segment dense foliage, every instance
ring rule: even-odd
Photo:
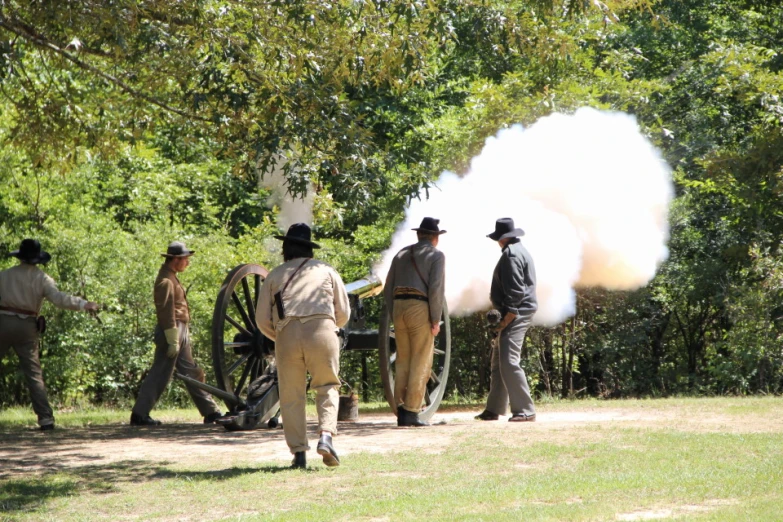
[[[281,160],[288,189],[296,195],[314,186],[314,225],[326,259],[337,266],[347,281],[363,276],[386,245],[409,197],[425,197],[433,179],[444,169],[463,171],[489,135],[506,125],[586,105],[632,112],[674,169],[677,195],[671,214],[670,258],[648,286],[634,293],[580,289],[577,316],[557,328],[533,330],[526,345],[527,369],[538,392],[548,395],[637,396],[682,393],[779,393],[783,388],[783,270],[780,247],[783,236],[783,55],[783,8],[772,2],[725,0],[618,0],[607,2],[513,0],[386,1],[231,0],[36,2],[0,1],[0,251],[13,250],[24,237],[36,236],[55,257],[47,269],[63,289],[106,304],[101,324],[84,315],[45,308],[52,320],[42,348],[46,381],[57,402],[128,402],[151,358],[153,315],[150,290],[163,247],[176,237],[200,251],[183,280],[191,290],[197,358],[208,367],[211,308],[225,272],[240,262],[279,263],[275,213],[258,181]],[[488,341],[479,316],[454,320],[452,394],[481,397],[488,387]],[[0,360],[0,402],[26,402],[26,390],[14,356]],[[345,357],[344,376],[354,385],[362,381],[360,360]],[[371,358],[366,393],[379,397],[377,372]],[[183,399],[183,387],[172,386],[167,400]]]

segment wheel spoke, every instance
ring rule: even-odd
[[[441,382],[438,376],[432,371],[431,372],[430,377],[430,381],[433,381],[437,387]]]
[[[431,401],[430,393],[425,390],[424,399],[427,406],[428,408],[432,403],[432,399]]]
[[[445,351],[443,350],[437,349],[439,348],[434,348],[434,354],[439,355],[444,355],[445,353]]]
[[[251,298],[250,288],[246,277],[241,280],[242,283],[245,300],[251,324],[255,328],[257,328],[256,323],[256,319],[255,302]]]
[[[395,351],[390,357],[390,364],[395,364],[397,356],[397,354]]]
[[[259,370],[261,365],[261,359],[257,358],[256,358],[251,369],[250,380],[251,383],[257,379],[259,374]]]
[[[257,304],[259,299],[260,289],[262,285],[261,276],[255,273],[254,277],[255,281],[254,296],[254,303]]]
[[[235,291],[231,293],[232,300],[239,311],[242,318],[247,329],[251,330],[255,329],[253,323],[250,319],[245,309],[242,305]]]
[[[256,358],[252,356],[252,361],[246,364],[237,386],[234,391],[234,395],[239,396],[239,393],[243,388],[252,367],[255,364]]]
[[[252,337],[252,335],[246,328],[241,325],[234,319],[227,314],[225,316],[226,321],[230,323],[233,326],[241,333],[249,337]]]
[[[236,361],[229,367],[228,367],[226,371],[226,375],[230,375],[231,374],[253,354],[249,353],[246,353],[248,354],[245,354]]]
[[[252,344],[249,342],[224,342],[224,347],[228,348],[239,347],[244,347],[249,346]]]

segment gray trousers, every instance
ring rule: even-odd
[[[14,349],[20,361],[20,365],[25,376],[30,394],[34,411],[37,415],[39,426],[54,424],[53,412],[48,400],[46,388],[43,379],[39,356],[39,334],[36,327],[36,321],[34,317],[23,318],[16,316],[0,314],[0,360],[4,357],[10,348]]]
[[[142,384],[132,412],[143,417],[148,416],[162,395],[171,379],[175,370],[184,375],[203,382],[204,378],[204,372],[193,360],[188,328],[188,324],[177,322],[179,333],[179,352],[176,358],[169,358],[166,354],[168,345],[161,326],[156,326],[154,337],[156,346],[153,364]],[[212,413],[220,411],[209,393],[186,383],[186,387],[192,399],[202,416],[206,416]]]
[[[491,358],[491,374],[490,391],[488,396],[486,410],[499,415],[506,415],[510,403],[512,415],[522,413],[526,415],[535,415],[535,408],[526,376],[520,364],[521,351],[526,333],[532,319],[532,314],[528,316],[520,315],[509,324],[493,342]]]

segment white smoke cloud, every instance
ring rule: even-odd
[[[412,230],[426,215],[441,219],[440,227],[449,231],[441,237],[439,247],[446,255],[446,296],[452,315],[488,309],[492,272],[501,252],[496,243],[485,236],[494,230],[494,221],[509,216],[527,233],[521,240],[533,257],[537,275],[538,312],[534,318],[536,324],[554,325],[575,313],[575,286],[600,286],[610,289],[633,289],[644,285],[653,277],[659,264],[668,256],[668,209],[673,193],[670,171],[660,154],[640,132],[635,118],[627,114],[584,108],[571,115],[556,114],[543,118],[527,129],[517,124],[488,139],[482,152],[472,160],[470,171],[463,178],[446,171],[439,179],[428,200],[414,200],[375,273],[384,279],[396,251],[416,241]]]
[[[283,170],[285,166],[291,159],[281,154],[276,157],[275,164],[271,172],[259,178],[259,186],[272,191],[266,202],[270,207],[276,205],[279,209],[277,225],[280,230],[287,231],[291,224],[302,222],[312,225],[313,217],[313,201],[315,188],[312,184],[308,187],[307,194],[302,198],[295,198],[287,192],[286,177]]]

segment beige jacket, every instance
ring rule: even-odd
[[[164,263],[161,267],[155,282],[154,291],[154,299],[158,324],[164,330],[177,327],[177,322],[189,323],[190,318],[188,304],[186,298],[185,291],[178,279],[175,271],[171,269]]]
[[[305,320],[315,317],[328,317],[334,320],[337,327],[343,327],[350,319],[350,307],[348,295],[342,280],[338,273],[327,263],[310,258],[291,280],[283,296],[283,302],[286,318],[280,321],[274,299],[274,295],[281,290],[294,272],[306,259],[297,258],[280,265],[271,271],[266,278],[262,287],[256,312],[257,325],[265,336],[272,340],[276,340],[276,332],[281,330],[293,319]]]
[[[396,288],[408,288],[416,290],[428,297],[431,325],[439,322],[441,317],[445,298],[445,255],[435,247],[427,240],[422,240],[415,244],[400,250],[393,259],[384,287],[384,297],[388,311],[393,310],[394,292]],[[411,260],[411,255],[415,255],[416,264],[421,275],[416,271]]]
[[[33,312],[35,316],[39,314],[45,298],[59,308],[81,311],[88,301],[59,291],[54,280],[35,265],[22,263],[14,267],[0,271],[0,305]],[[0,314],[15,315],[22,317],[27,316],[0,310]]]

